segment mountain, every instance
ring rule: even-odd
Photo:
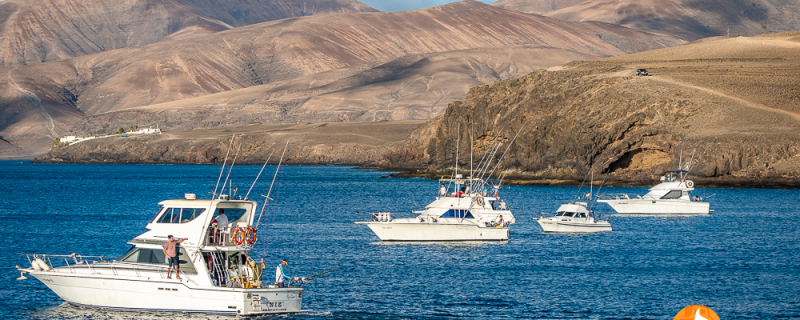
[[[125,0],[5,0],[0,3],[0,66],[16,66],[58,60],[122,48],[140,46],[167,40],[193,38],[236,27],[291,17],[335,13],[370,11],[377,11],[355,0]]]
[[[241,27],[198,38],[157,43],[16,68],[0,68],[0,74],[7,74],[8,83],[0,83],[0,114],[14,114],[0,125],[0,134],[13,144],[18,137],[40,135],[39,152],[57,136],[71,129],[104,133],[134,124],[166,123],[168,130],[183,130],[260,122],[368,121],[373,120],[427,119],[439,114],[447,103],[462,98],[470,86],[524,75],[535,68],[562,64],[572,60],[615,55],[676,45],[683,42],[667,36],[657,36],[603,23],[574,23],[504,10],[471,0],[421,10],[401,12],[340,14],[285,19]],[[22,124],[39,122],[55,129],[47,131]],[[53,123],[46,122],[50,113]]]
[[[685,40],[696,40],[702,38],[716,36],[750,36],[762,34],[796,30],[800,30],[800,0],[754,0],[750,1],[734,0],[637,0],[633,1],[599,0],[573,1],[559,2],[558,7],[544,11],[550,1],[532,0],[502,0],[492,4],[508,9],[529,13],[543,14],[547,16],[566,21],[595,21],[609,23],[647,32],[672,35]]]
[[[474,153],[480,157],[497,135],[507,145],[518,129],[522,130],[501,167],[509,179],[525,178],[552,181],[581,180],[591,166],[597,174],[610,171],[610,180],[651,182],[666,170],[676,169],[680,160],[699,159],[700,163],[693,173],[713,184],[754,186],[761,185],[796,185],[800,174],[800,86],[800,31],[710,41],[616,57],[570,63],[562,67],[536,71],[526,76],[472,88],[465,100],[451,103],[444,114],[417,130],[408,141],[394,149],[383,162],[385,166],[422,168],[433,174],[441,174],[453,167],[457,137],[457,128],[461,127],[461,159],[469,159],[469,131],[474,132]],[[636,68],[647,68],[652,76],[640,77],[634,76]],[[462,160],[462,168],[470,166]]]
[[[527,13],[538,14],[542,14],[576,5],[586,1],[587,0],[500,0],[490,3],[490,5],[509,10]]]

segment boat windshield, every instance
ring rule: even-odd
[[[672,190],[660,198],[663,199],[677,199],[681,197],[682,193],[682,191],[680,190]]]
[[[451,209],[446,212],[439,217],[443,218],[474,218],[470,211],[468,210]]]
[[[202,214],[205,210],[205,208],[166,208],[163,212],[161,216],[157,219],[157,223],[184,223],[189,222],[195,219]]]
[[[138,263],[151,264],[158,265],[166,265],[166,259],[165,255],[161,249],[142,248],[132,247],[119,261]],[[176,247],[179,249],[178,253],[180,269],[185,272],[191,274],[196,274],[197,272],[193,265],[189,260],[189,256],[184,249],[179,246]]]

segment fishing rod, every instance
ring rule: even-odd
[[[330,273],[337,270],[343,268],[341,266],[334,268],[317,274],[307,277],[306,276],[306,281],[309,281],[322,276]]]
[[[227,184],[231,189],[232,185],[228,185],[230,176],[232,169],[238,157],[238,155],[241,150],[241,144],[240,144],[235,155],[231,165],[229,166],[229,170],[223,183],[221,192],[224,192],[225,187]],[[233,198],[232,192],[229,192],[229,196],[233,201],[232,197]]]
[[[223,165],[220,172],[214,191],[212,194],[212,199],[216,199],[216,193],[218,189],[222,174],[223,174],[224,170],[232,145],[233,141],[235,137],[235,134],[233,134],[228,147],[225,158],[224,159]],[[224,192],[224,188],[223,186],[223,190]]]
[[[487,178],[490,178],[498,167],[499,167],[499,165],[502,161],[507,153],[510,149],[516,139],[524,128],[523,124],[522,126],[518,131],[515,136],[509,143],[506,150],[504,152],[500,158],[499,158],[497,163],[492,171]]]
[[[266,198],[265,200],[264,207],[265,207],[270,195],[272,190],[283,160],[287,149],[288,149],[288,142],[289,144],[288,140],[285,145],[285,147],[278,164],[276,171],[269,188],[266,196],[262,195]],[[256,226],[256,230],[260,224],[262,215],[263,215],[263,209],[262,207],[262,211],[260,215],[259,216],[258,223]]]
[[[256,184],[260,177],[265,167],[271,158],[274,152],[274,150],[272,150],[272,151],[265,162],[254,181],[245,196],[245,200],[247,200],[247,199],[255,184]]]

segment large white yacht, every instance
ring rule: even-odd
[[[691,192],[695,190],[693,181],[686,179],[689,171],[683,170],[670,171],[661,179],[661,183],[649,189],[648,193],[644,195],[639,195],[632,197],[626,194],[612,195],[612,199],[602,199],[597,202],[606,203],[610,206],[618,213],[624,215],[706,215],[711,213],[709,202],[703,202],[699,196],[692,196]]]
[[[573,201],[575,202],[566,202],[561,205],[553,217],[546,217],[534,218],[546,233],[582,233],[611,232],[612,228],[608,220],[600,220],[595,217],[594,213],[590,208],[587,202]]]
[[[439,191],[439,196],[422,211],[413,211],[418,216],[411,218],[394,218],[390,212],[372,213],[372,221],[354,222],[360,225],[366,225],[383,241],[507,241],[510,235],[509,225],[516,222],[515,218],[504,201],[499,196],[500,182],[492,179],[463,178],[459,174],[453,179],[443,179],[439,180],[444,189]]]
[[[124,310],[151,310],[248,315],[301,312],[303,287],[271,283],[271,271],[264,271],[264,281],[246,265],[248,255],[257,239],[253,223],[257,205],[253,200],[229,200],[225,195],[213,200],[199,200],[192,194],[187,194],[186,199],[168,200],[160,202],[162,208],[146,226],[150,230],[127,242],[133,247],[119,259],[109,260],[102,256],[28,254],[30,267],[16,267],[22,273],[20,280],[25,279],[25,273],[37,278],[61,298],[73,305]],[[165,256],[162,249],[169,235],[186,240],[179,244],[180,280],[173,275],[169,279]],[[223,212],[227,219],[220,218]]]

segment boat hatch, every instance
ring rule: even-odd
[[[474,218],[473,216],[469,210],[455,209],[451,209],[446,212],[439,217],[444,218],[470,218],[470,219]]]

